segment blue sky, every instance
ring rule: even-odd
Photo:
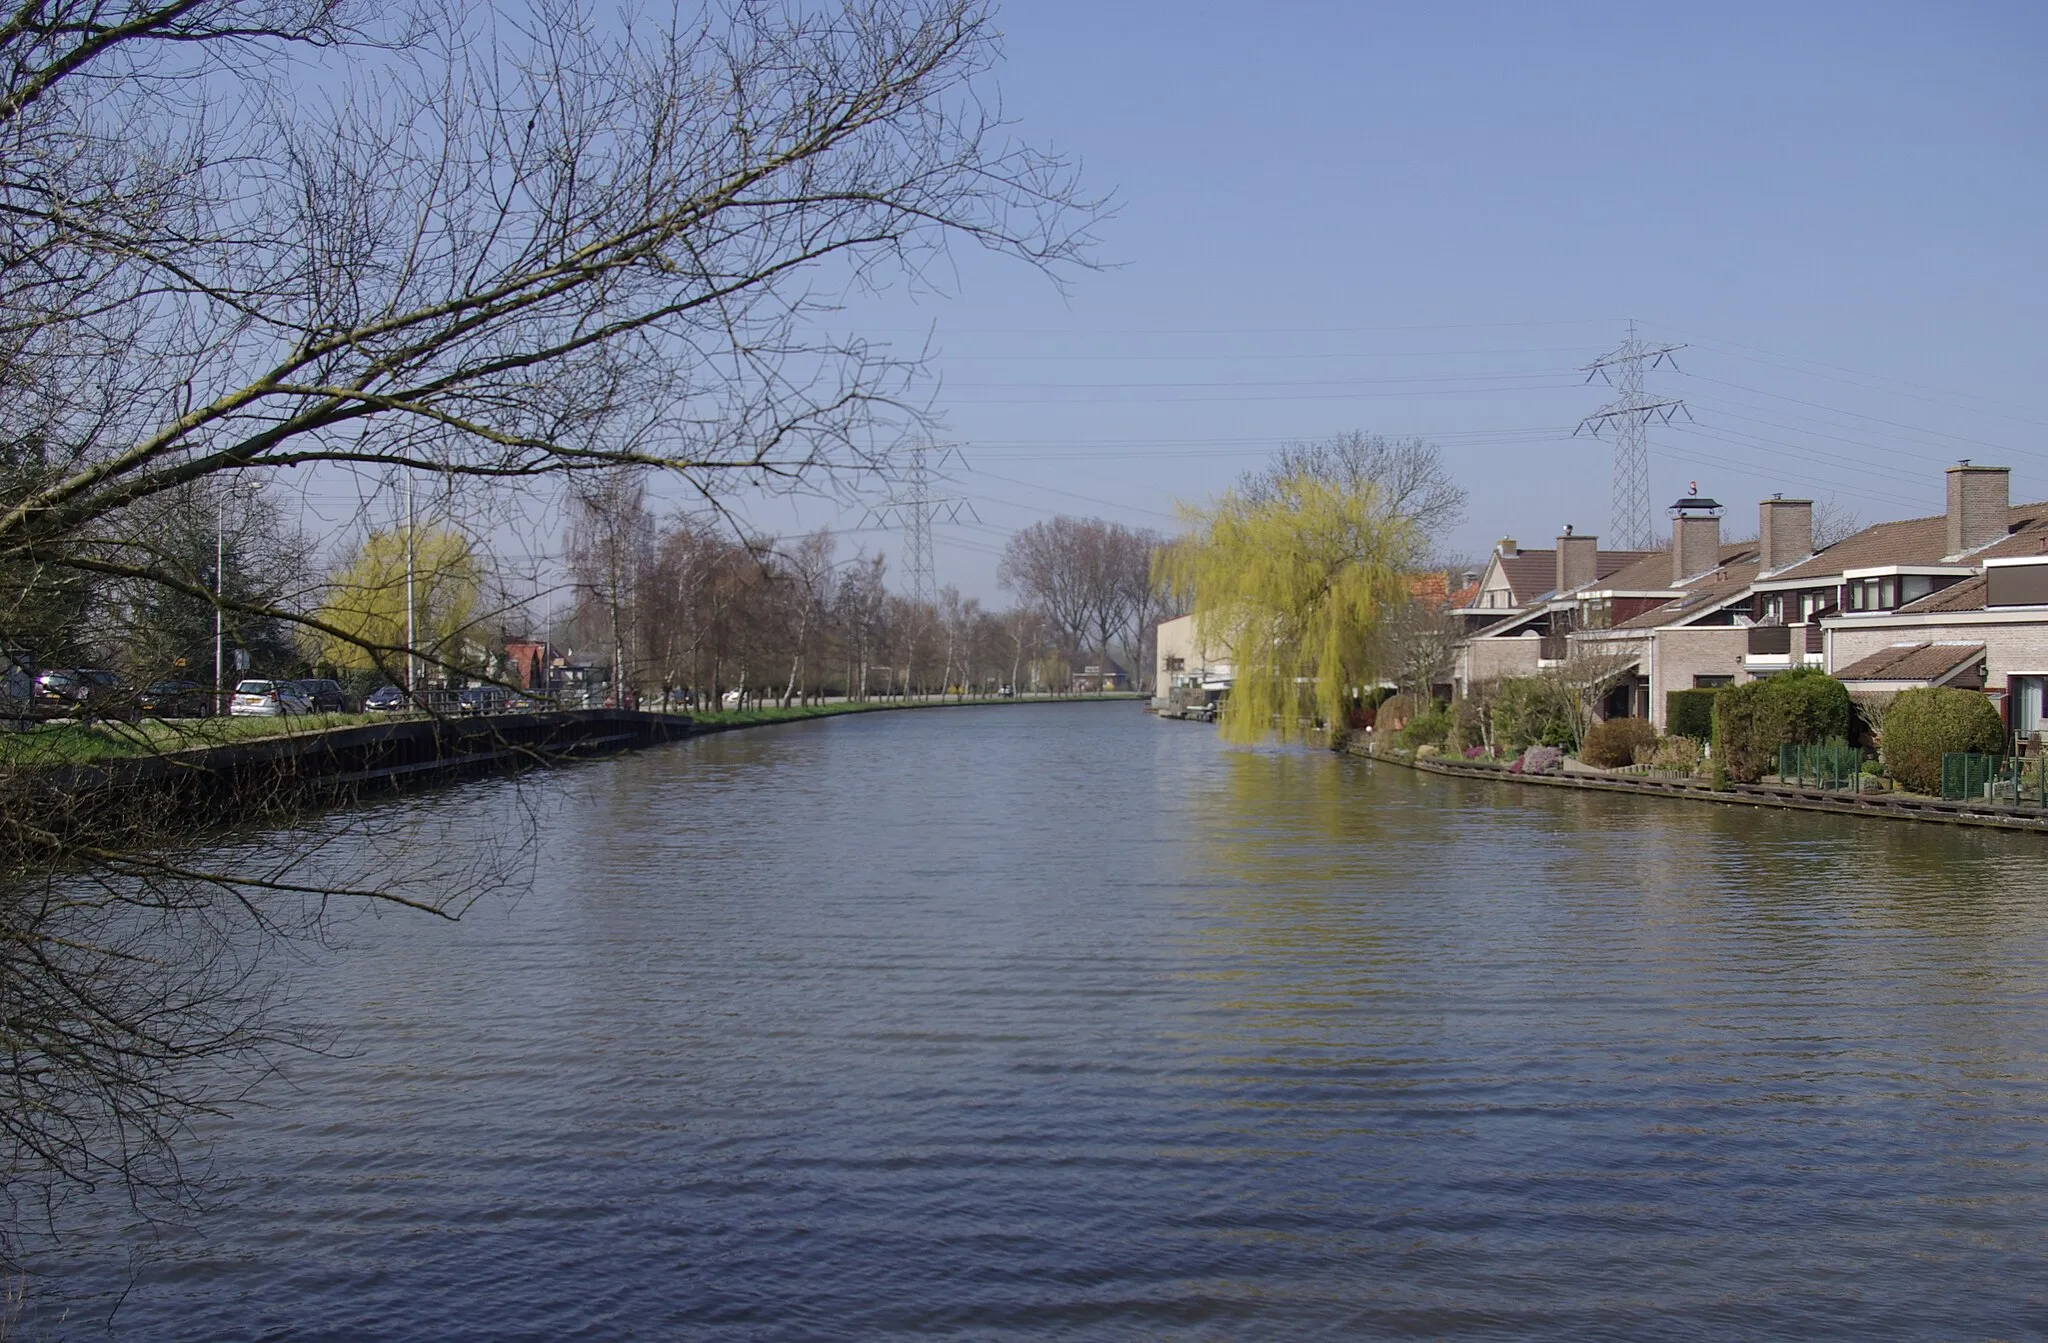
[[[1006,57],[993,78],[1020,137],[1070,153],[1119,208],[1101,230],[1103,270],[1075,274],[1065,295],[1023,265],[962,251],[938,277],[945,293],[865,302],[844,319],[877,340],[933,345],[936,405],[965,458],[948,489],[971,502],[980,521],[938,530],[939,579],[996,602],[996,557],[1011,531],[1062,511],[1170,529],[1175,501],[1207,498],[1284,442],[1357,429],[1435,439],[1472,494],[1468,520],[1443,547],[1477,557],[1503,534],[1540,545],[1564,526],[1608,533],[1610,449],[1570,430],[1610,394],[1575,371],[1619,341],[1631,316],[1650,338],[1688,343],[1675,374],[1655,374],[1651,390],[1687,399],[1696,422],[1652,435],[1652,496],[1661,505],[1694,482],[1729,505],[1731,535],[1754,527],[1755,500],[1774,491],[1832,497],[1866,521],[1940,510],[1943,466],[1961,457],[2013,466],[2016,497],[2048,498],[2043,249],[2047,8],[2024,5],[1733,5],[1091,4],[1015,0],[999,11]],[[854,546],[895,552],[888,532],[862,529],[862,510],[759,500],[751,515],[768,532],[831,524]]]

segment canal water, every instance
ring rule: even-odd
[[[284,1059],[283,1074],[210,1130],[219,1190],[210,1213],[144,1247],[119,1218],[90,1230],[56,1266],[72,1336],[115,1336],[154,1339],[1643,1339],[2022,1339],[2048,1330],[2048,855],[2040,838],[1454,781],[1314,751],[1226,748],[1208,726],[1154,720],[1125,703],[873,715],[717,736],[543,777],[421,794],[386,811],[455,809],[486,835],[538,827],[531,889],[484,898],[456,925],[404,913],[352,918],[292,972],[300,1009],[330,1026],[331,1052]]]

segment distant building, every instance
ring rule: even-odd
[[[1228,692],[1235,674],[1228,650],[1202,636],[1195,616],[1191,614],[1163,622],[1157,628],[1154,706],[1159,708],[1211,702]]]
[[[549,689],[548,669],[555,656],[551,644],[544,640],[524,639],[511,639],[506,641],[504,651],[507,668],[507,677],[522,688],[530,691],[545,692]]]

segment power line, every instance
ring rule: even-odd
[[[971,502],[957,496],[941,497],[932,494],[933,478],[950,462],[964,462],[956,446],[918,443],[909,448],[909,468],[900,490],[886,503],[871,511],[870,518],[899,525],[906,535],[906,564],[910,572],[913,600],[924,605],[936,604],[937,596],[932,530],[935,518],[957,523],[963,514],[975,518]]]

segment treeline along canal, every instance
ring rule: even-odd
[[[2022,1338],[2048,1322],[2048,850],[2038,838],[1487,785],[1309,751],[1229,749],[1206,727],[1153,721],[1129,703],[875,715],[718,736],[512,784],[476,783],[384,804],[393,825],[415,809],[460,809],[482,834],[538,826],[531,890],[482,901],[454,926],[407,913],[357,917],[293,972],[302,1009],[330,1026],[330,1053],[284,1058],[283,1074],[213,1127],[217,1206],[128,1262],[135,1228],[109,1214],[45,1266],[69,1302],[68,1323],[32,1310],[27,1327],[94,1334],[118,1292],[117,1334],[160,1339],[984,1338]]]

